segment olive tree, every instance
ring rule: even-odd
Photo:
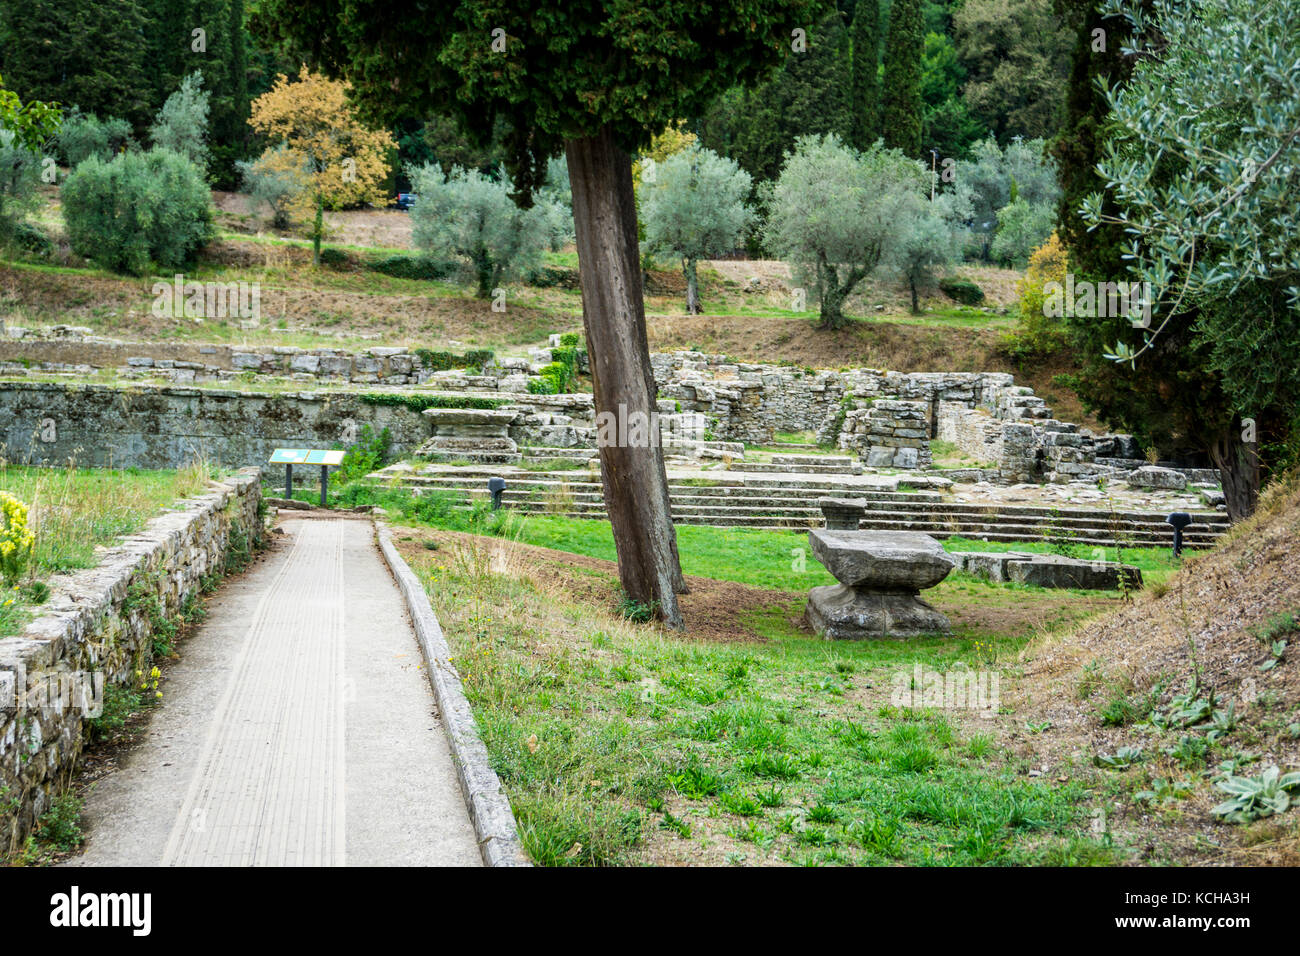
[[[450,108],[462,125],[483,139],[504,120],[506,159],[522,204],[542,182],[548,158],[563,153],[569,167],[586,334],[597,414],[643,418],[655,411],[656,393],[647,344],[630,154],[647,147],[653,135],[680,119],[702,115],[716,95],[731,84],[754,84],[796,49],[825,6],[820,0],[532,0],[465,0],[432,4],[419,0],[263,0],[255,10],[256,29],[348,79],[359,102],[384,119]],[[620,581],[629,601],[651,608],[671,627],[684,627],[676,596],[686,588],[677,552],[663,453],[658,441],[623,441],[601,444],[602,481],[618,557]]]
[[[201,170],[207,170],[210,155],[207,144],[210,93],[202,89],[203,77],[201,71],[196,71],[183,79],[178,89],[170,95],[156,115],[150,130],[150,137],[155,147],[172,151],[185,156]]]
[[[900,207],[900,230],[888,255],[886,265],[909,289],[912,314],[919,314],[919,292],[936,286],[939,271],[960,262],[971,235],[965,224],[970,217],[970,191],[960,188],[937,196],[932,200],[927,196],[910,192]]]
[[[1261,475],[1260,447],[1294,447],[1300,426],[1300,367],[1294,359],[1300,348],[1300,221],[1295,200],[1300,188],[1300,9],[1294,4],[1252,4],[1239,0],[1141,0],[1105,0],[1101,13],[1127,20],[1139,41],[1125,52],[1137,60],[1127,84],[1107,90],[1109,140],[1097,169],[1116,212],[1105,212],[1102,194],[1092,194],[1081,208],[1086,222],[1118,225],[1131,237],[1124,249],[1133,278],[1149,283],[1150,316],[1138,323],[1117,323],[1105,331],[1120,341],[1088,342],[1132,377],[1160,370],[1162,349],[1170,342],[1187,342],[1180,355],[1194,357],[1213,385],[1193,397],[1196,414],[1189,426],[1220,471],[1229,513],[1236,519],[1254,511]],[[1146,405],[1160,407],[1172,399],[1152,388]],[[1139,406],[1129,414],[1139,420],[1146,412]]]
[[[654,181],[641,186],[641,214],[645,229],[645,248],[649,253],[670,255],[680,260],[687,283],[686,310],[688,314],[700,314],[697,268],[698,261],[731,251],[742,239],[753,217],[745,202],[751,188],[752,178],[733,160],[724,158],[706,148],[695,144],[656,165]]]
[[[523,210],[510,199],[511,184],[507,176],[489,177],[477,170],[454,167],[447,173],[436,163],[407,170],[417,199],[411,209],[414,245],[442,259],[457,258],[466,263],[480,299],[488,299],[503,279],[520,275],[541,265],[544,253],[550,243],[553,221],[547,202],[538,202]]]
[[[980,242],[979,255],[985,258],[995,254],[992,245],[1004,219],[1009,220],[1011,231],[997,251],[1005,256],[1007,248],[1019,250],[1027,246],[1024,257],[1050,236],[1055,205],[1061,195],[1054,161],[1044,155],[1044,140],[1014,139],[1003,148],[991,137],[973,145],[971,159],[958,162],[955,168],[956,181],[970,188],[972,203],[972,228]],[[1002,210],[1016,202],[1024,204],[1005,216],[999,215]],[[1038,236],[1036,241],[1020,238],[1030,233]]]
[[[7,237],[38,204],[42,156],[26,146],[16,131],[0,127],[0,239]]]
[[[843,303],[863,279],[871,275],[894,251],[906,228],[905,214],[910,198],[930,189],[930,173],[918,162],[878,143],[863,153],[841,143],[834,134],[799,139],[769,195],[765,240],[769,248],[791,264],[795,282],[809,288],[819,303],[822,327],[835,330],[846,324]]]

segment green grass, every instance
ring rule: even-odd
[[[18,632],[31,610],[34,596],[39,596],[39,584],[52,573],[91,567],[97,563],[96,547],[109,545],[138,530],[163,508],[202,491],[207,478],[212,474],[206,466],[196,465],[178,470],[121,470],[0,466],[0,490],[7,491],[29,507],[29,527],[37,536],[31,565],[21,584],[18,601],[0,609],[0,636]]]
[[[682,525],[677,528],[678,546],[684,573],[770,589],[800,591],[835,581],[810,554],[806,532]],[[494,521],[508,523],[509,534],[526,543],[608,560],[617,559],[612,533],[608,521],[570,518],[556,515],[520,515],[503,511]],[[467,512],[455,512],[449,507],[454,499],[431,494],[414,498],[404,491],[356,485],[336,500],[340,504],[379,504],[410,522],[489,534],[494,530],[483,523],[482,511],[476,519]],[[1176,569],[1166,549],[1124,549],[1124,561],[1139,567],[1148,581],[1163,580]],[[1051,554],[1051,546],[1043,542],[987,542],[952,537],[940,543],[949,551],[987,550],[992,551],[1019,550]],[[999,591],[1045,591],[1012,584],[985,585]],[[944,585],[975,582],[975,577],[953,572]],[[1114,549],[1107,549],[1106,559],[1114,560]],[[1084,557],[1093,558],[1091,548]]]
[[[544,569],[536,577],[491,557],[479,538],[409,554],[437,609],[492,761],[510,795],[526,850],[544,865],[612,865],[666,862],[741,863],[965,865],[1116,861],[1116,851],[1087,834],[1088,796],[1079,785],[1027,778],[981,733],[966,734],[951,713],[891,706],[890,687],[916,663],[944,670],[972,657],[968,640],[825,642],[791,631],[784,608],[756,608],[771,630],[766,644],[706,644],[664,636],[654,628],[628,624],[609,609],[571,602],[548,586]],[[1007,647],[1018,647],[1028,634],[1005,635]]]

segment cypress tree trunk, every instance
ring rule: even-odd
[[[636,219],[630,156],[616,144],[612,130],[606,126],[596,136],[566,140],[565,148],[570,177],[584,319],[596,413],[613,413],[616,422],[626,421],[630,437],[633,416],[655,413],[656,390],[649,358],[636,230]],[[616,545],[620,580],[627,597],[655,608],[668,627],[685,628],[675,595],[685,589],[671,516],[666,472],[656,426],[650,430],[652,441],[638,447],[622,440],[600,447],[604,498]]]

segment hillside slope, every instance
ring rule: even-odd
[[[1300,474],[1293,473],[1266,492],[1257,515],[1235,528],[1217,549],[1189,558],[1165,587],[1138,594],[1132,605],[1093,620],[1073,631],[1030,645],[1023,654],[1024,675],[1012,690],[1017,723],[1047,730],[1011,734],[1013,748],[1035,765],[1095,778],[1107,802],[1106,828],[1138,853],[1135,862],[1175,861],[1229,864],[1300,863],[1300,810],[1241,825],[1218,823],[1209,811],[1228,796],[1214,786],[1226,761],[1236,761],[1235,774],[1256,777],[1273,764],[1284,772],[1300,770],[1300,564]],[[1176,717],[1190,693],[1191,701],[1212,701],[1212,708],[1235,717],[1233,729],[1211,741],[1213,725],[1202,718],[1181,721]],[[1120,747],[1141,747],[1142,757],[1129,769],[1096,768],[1095,757],[1116,754]],[[1272,665],[1274,641],[1289,641],[1292,646]],[[1152,789],[1161,795],[1154,800],[1136,796]],[[1161,790],[1154,781],[1180,785]]]

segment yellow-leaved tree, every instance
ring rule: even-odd
[[[1021,363],[1031,359],[1044,357],[1064,347],[1067,340],[1066,327],[1058,316],[1053,317],[1045,307],[1048,297],[1048,286],[1055,282],[1059,290],[1070,271],[1068,252],[1057,233],[1053,231],[1047,240],[1030,254],[1027,270],[1016,286],[1019,302],[1019,314],[1016,330],[1003,335],[1003,346],[1010,355]]]
[[[249,122],[253,129],[271,140],[273,150],[282,145],[284,151],[300,160],[304,187],[292,203],[312,218],[313,261],[319,266],[321,243],[325,233],[323,211],[364,202],[383,202],[386,198],[383,186],[389,171],[388,155],[397,145],[387,130],[370,130],[360,123],[347,99],[347,85],[310,71],[304,66],[295,80],[280,74],[271,90],[252,101]]]

